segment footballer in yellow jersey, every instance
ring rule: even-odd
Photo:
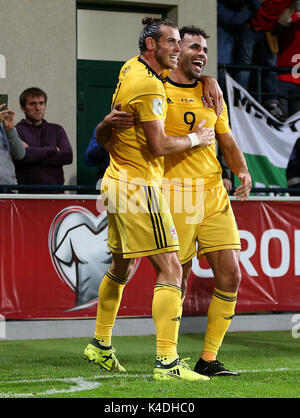
[[[216,142],[211,145],[199,150],[191,149],[181,153],[165,156],[164,188],[170,186],[170,196],[169,205],[179,238],[180,249],[178,255],[181,264],[185,264],[197,254],[196,243],[199,255],[222,249],[241,249],[239,235],[229,199],[222,182],[222,170],[216,155]],[[167,77],[164,81],[168,104],[168,110],[165,125],[166,132],[171,135],[177,131],[181,136],[192,131],[195,124],[204,119],[208,127],[214,127],[216,134],[230,132],[227,110],[225,102],[221,114],[218,118],[213,108],[208,108],[204,95],[201,81],[196,81],[191,84],[176,83]]]
[[[159,75],[140,57],[134,57],[125,63],[121,69],[118,84],[114,93],[112,107],[116,102],[121,102],[123,111],[134,113],[135,117],[135,123],[131,128],[123,130],[119,129],[113,130],[110,145],[110,163],[102,183],[102,198],[107,201],[107,208],[109,225],[108,236],[108,245],[112,252],[123,254],[123,258],[132,258],[151,255],[164,251],[169,252],[178,250],[178,239],[174,223],[166,202],[159,188],[164,170],[164,157],[155,156],[149,148],[141,122],[165,119],[167,107],[165,91]]]
[[[234,315],[238,289],[241,278],[239,263],[240,237],[226,190],[222,183],[220,165],[217,161],[215,143],[196,152],[192,149],[177,155],[165,156],[165,182],[163,189],[169,193],[170,208],[179,237],[180,250],[178,256],[183,268],[182,290],[184,296],[192,266],[192,259],[198,252],[198,256],[205,255],[214,273],[214,288],[208,311],[208,323],[200,358],[193,369],[197,372],[209,376],[238,376],[236,372],[227,369],[216,359],[225,334]],[[206,120],[206,126],[215,126],[215,135],[229,168],[241,179],[242,186],[234,191],[241,200],[247,198],[251,189],[251,180],[244,157],[238,147],[229,127],[226,106],[219,118],[215,115],[214,110],[207,107],[200,80],[207,58],[207,35],[203,30],[193,27],[185,27],[180,30],[181,50],[178,67],[172,70],[164,84],[168,103],[168,111],[165,128],[169,135],[174,131],[182,134],[192,131],[194,124],[201,120]]]
[[[224,102],[222,114],[218,118],[214,109],[208,107],[207,102],[203,93],[203,89],[201,81],[196,81],[191,84],[186,84],[176,83],[167,77],[164,81],[165,90],[167,95],[168,109],[165,125],[166,132],[170,135],[174,135],[176,131],[178,135],[185,135],[193,131],[194,126],[202,120],[206,121],[205,126],[214,128],[216,134],[230,132],[227,110],[226,104]],[[199,150],[191,149],[181,153],[170,155],[165,158],[165,166],[164,177],[171,181],[177,183],[179,178],[183,183],[183,179],[192,179],[192,184],[196,186],[196,178],[203,179],[203,186],[205,190],[222,184],[222,170],[216,155],[216,142],[211,145]]]
[[[109,177],[120,179],[137,184],[149,184],[157,179],[159,182],[162,177],[164,169],[164,161],[163,157],[154,156],[147,143],[146,138],[141,123],[147,121],[160,120],[164,120],[166,116],[167,106],[165,92],[159,75],[141,58],[137,56],[126,62],[121,69],[118,83],[113,98],[113,104],[121,102],[123,111],[134,113],[135,117],[135,123],[132,128],[124,130],[114,130],[113,132],[109,150],[110,154],[110,164],[106,173]]]

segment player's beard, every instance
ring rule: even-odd
[[[195,71],[197,70],[193,69],[193,65],[192,60],[186,60],[184,64],[182,65],[186,68],[184,70],[185,72],[191,80],[198,80],[201,78],[203,67],[202,67],[201,71]]]
[[[178,60],[177,58],[176,64],[173,60],[169,59],[168,58],[170,54],[167,55],[164,53],[162,51],[159,47],[155,52],[155,57],[157,61],[160,65],[162,67],[165,69],[173,69],[177,67]],[[176,55],[175,53],[174,55]]]

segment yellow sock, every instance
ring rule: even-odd
[[[221,345],[226,332],[234,315],[237,298],[237,292],[224,292],[215,288],[212,297],[208,311],[208,323],[205,336],[201,357],[204,361],[210,361],[215,360],[219,349]]]
[[[170,363],[178,358],[177,347],[178,335],[182,311],[181,302],[181,289],[174,285],[160,283],[155,286],[152,307],[152,313],[156,329],[156,354],[159,359],[164,362]]]
[[[124,288],[127,281],[126,279],[122,279],[107,271],[100,285],[99,290],[99,294],[97,314],[96,321],[95,338],[102,344],[107,346],[111,346],[111,339],[112,331],[119,308]]]

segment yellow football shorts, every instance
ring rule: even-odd
[[[196,255],[200,258],[204,253],[226,249],[240,249],[241,246],[239,233],[234,215],[226,189],[222,185],[208,190],[175,190],[168,191],[168,196],[164,193],[165,197],[169,203],[170,209],[178,235],[180,248],[178,255],[181,264],[184,264]]]
[[[105,176],[102,182],[101,189],[101,196],[108,215],[108,246],[113,253],[122,253],[124,258],[132,258],[145,256],[167,252],[178,251],[179,247],[178,238],[174,222],[167,203],[158,185],[151,186],[147,185],[136,185]]]

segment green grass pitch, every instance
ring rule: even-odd
[[[300,372],[299,339],[293,338],[291,332],[286,331],[270,332],[233,332],[227,334],[219,354],[219,359],[226,367],[242,372],[240,377],[213,378],[208,382],[157,382],[152,379],[155,354],[155,336],[137,337],[113,337],[113,343],[117,350],[117,356],[122,365],[126,367],[128,375],[120,375],[104,371],[97,366],[83,359],[82,353],[89,339],[87,338],[46,340],[0,341],[0,398],[102,398],[102,409],[111,408],[111,400],[134,398],[168,400],[184,399],[188,402],[203,398],[298,398],[300,394]],[[179,351],[181,358],[190,357],[189,364],[193,367],[198,358],[203,341],[204,334],[179,335]]]

